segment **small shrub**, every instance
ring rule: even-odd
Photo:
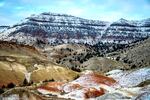
[[[15,84],[13,83],[9,83],[7,86],[7,88],[14,88],[15,86]]]
[[[54,82],[56,80],[52,79],[48,80],[47,79],[42,82]]]
[[[133,69],[137,67],[134,63],[131,67]]]
[[[74,79],[75,80],[79,78],[80,76],[81,75],[77,75]]]
[[[23,82],[23,86],[24,86],[28,85],[28,83],[26,79],[25,78]]]
[[[119,61],[120,60],[120,56],[119,55],[116,59],[116,61]]]
[[[4,91],[1,87],[0,90],[0,94],[4,93]]]
[[[4,84],[2,87],[2,89],[6,88]]]

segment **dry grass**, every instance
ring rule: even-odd
[[[110,71],[114,69],[128,69],[129,66],[128,65],[118,61],[112,60],[107,58],[97,57],[93,57],[91,58],[87,61],[82,64],[81,66],[83,70],[92,70],[98,72],[106,72]]]
[[[33,80],[33,82],[36,82],[48,80],[63,81],[68,81],[73,80],[79,75],[78,73],[68,69],[55,65],[49,65],[45,68],[43,67],[39,67],[38,70],[33,71],[32,75],[31,76],[31,80]]]

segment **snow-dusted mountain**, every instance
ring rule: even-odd
[[[102,37],[102,39],[107,40],[114,42],[116,41],[117,42],[122,42],[126,43],[141,39],[142,38],[144,38],[150,35],[150,19],[138,21],[129,21],[125,19],[121,18],[121,19],[115,22],[111,23],[112,24],[108,27],[104,33],[105,33]]]
[[[22,42],[28,44],[33,44],[38,41],[51,44],[64,43],[69,43],[67,42],[76,43],[82,43],[95,44],[99,42],[99,41],[106,42],[127,43],[146,37],[150,35],[150,19],[146,19],[141,21],[130,21],[123,19],[121,19],[117,21],[112,23],[103,21],[93,20],[89,20],[69,15],[64,14],[46,13],[42,13],[39,15],[33,15],[27,18],[23,21],[10,27],[6,30],[2,32],[1,31],[0,38],[1,40],[14,41]]]
[[[1,33],[9,28],[9,26],[0,26],[0,33]]]

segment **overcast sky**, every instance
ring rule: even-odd
[[[89,19],[100,20],[111,21],[115,21],[121,18],[123,18],[131,20],[136,20],[141,19],[150,18],[150,0],[0,0],[0,25],[11,25],[16,23],[31,15],[32,14],[38,14],[44,12],[50,12],[59,13],[68,14],[84,18]]]

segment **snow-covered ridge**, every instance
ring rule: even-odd
[[[101,41],[102,42],[106,42],[125,43],[129,43],[136,40],[143,38],[144,38],[150,35],[150,19],[147,19],[139,21],[131,21],[121,18],[121,19],[117,21],[112,23],[104,21],[94,20],[90,20],[77,17],[65,14],[49,13],[42,13],[38,15],[32,15],[21,22],[6,29],[0,34],[0,38],[1,40],[16,41],[20,42],[25,41],[23,42],[27,44],[32,43],[30,44],[36,43],[37,39],[49,44],[58,43],[64,43],[68,42],[75,43],[82,43],[95,44]],[[22,38],[28,38],[28,40],[24,40],[20,41],[21,39],[19,39],[18,34],[20,34]]]
[[[1,33],[7,29],[8,28],[10,27],[8,26],[0,26],[0,33]]]

